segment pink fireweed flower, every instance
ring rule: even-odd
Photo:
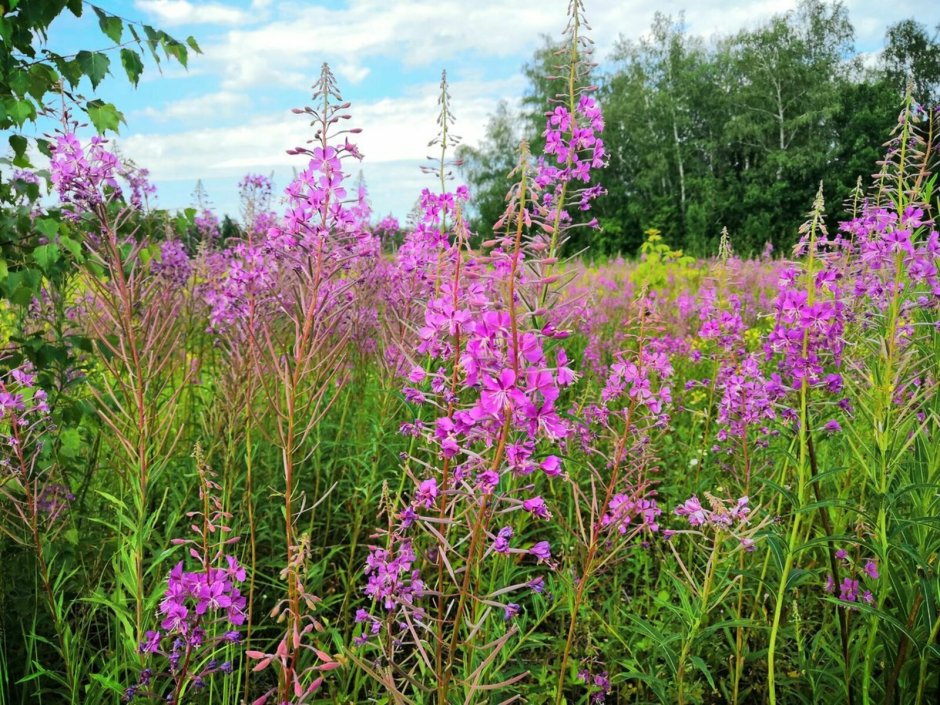
[[[415,497],[415,503],[426,508],[431,508],[434,504],[438,496],[438,487],[436,479],[431,478],[421,482]]]
[[[533,545],[528,551],[528,553],[536,557],[539,563],[548,563],[551,559],[551,550],[549,542],[545,541],[540,541]]]
[[[548,476],[553,477],[560,475],[562,472],[562,466],[561,459],[553,454],[543,459],[539,466],[542,471]]]
[[[848,602],[854,602],[857,600],[859,592],[859,581],[845,576],[840,587],[839,599]]]
[[[550,519],[552,515],[549,511],[542,497],[538,496],[523,501],[523,509],[529,513],[541,519]]]
[[[678,516],[685,516],[691,526],[700,526],[706,523],[706,516],[705,511],[702,507],[697,497],[694,495],[673,511]]]
[[[608,510],[601,518],[602,526],[616,526],[619,533],[623,535],[627,534],[631,527],[651,533],[656,533],[660,529],[657,519],[662,513],[655,500],[641,497],[637,499],[622,493],[618,493],[611,498]]]
[[[692,527],[707,526],[719,529],[730,529],[736,526],[740,527],[748,524],[750,511],[747,496],[739,498],[734,505],[729,508],[730,501],[720,499],[706,493],[711,508],[704,508],[695,495],[674,510],[675,515],[685,517]]]
[[[492,549],[493,547],[494,552],[505,555],[509,553],[510,549],[510,544],[509,542],[513,535],[513,529],[510,527],[503,527],[498,533],[493,543]]]

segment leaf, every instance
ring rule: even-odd
[[[84,258],[81,243],[74,239],[64,235],[59,237],[59,244],[66,248],[76,261],[82,262]]]
[[[167,36],[165,36],[163,43],[163,49],[167,56],[176,59],[184,68],[187,67],[188,57],[188,52],[185,45]]]
[[[14,96],[20,97],[26,95],[29,89],[29,76],[27,71],[18,71],[8,78],[9,86]]]
[[[711,673],[705,661],[701,658],[691,654],[690,659],[691,663],[705,676],[711,688],[715,690],[715,682]]]
[[[51,144],[48,139],[42,138],[36,138],[35,142],[38,149],[40,153],[47,157],[52,158]]]
[[[186,40],[186,44],[195,52],[201,54],[202,51],[198,44],[193,36],[189,36]]]
[[[108,56],[101,52],[92,52],[84,50],[76,54],[76,59],[82,71],[90,80],[93,88],[96,89],[108,72],[110,64],[110,60]]]
[[[120,44],[123,30],[123,23],[120,18],[109,14],[97,7],[93,7],[99,20],[99,27],[104,34],[116,44]]]
[[[125,686],[124,686],[113,679],[107,677],[99,673],[90,673],[90,678],[104,686],[108,689],[114,692],[123,694],[125,691]]]
[[[141,59],[138,53],[130,49],[122,48],[120,54],[122,65],[129,80],[135,87],[138,85],[139,79],[144,67]]]
[[[34,223],[35,230],[50,240],[54,239],[58,233],[59,226],[59,222],[52,218],[39,218]]]
[[[55,57],[54,62],[60,74],[62,75],[72,88],[76,87],[80,81],[82,76],[82,70],[76,58],[72,60],[67,60],[61,57]]]
[[[148,45],[153,56],[158,65],[160,62],[160,58],[156,51],[161,42],[163,33],[148,25],[143,25],[142,27],[146,36]]]
[[[37,102],[41,101],[45,94],[55,86],[59,80],[59,75],[50,65],[43,63],[39,63],[30,67],[28,74],[29,82],[27,91]]]
[[[61,444],[60,451],[63,456],[70,459],[78,457],[82,444],[82,440],[80,432],[78,428],[70,428],[60,431],[59,438]]]
[[[28,140],[21,135],[14,135],[9,136],[9,143],[14,153],[13,165],[19,167],[25,167],[29,166],[29,161],[25,155],[26,149],[28,145]]]
[[[35,120],[36,116],[36,109],[33,103],[28,100],[20,100],[12,99],[4,102],[3,107],[7,115],[17,126],[21,126],[28,120]]]
[[[120,123],[125,121],[122,113],[112,104],[97,99],[86,103],[86,111],[88,115],[99,134],[103,134],[107,129],[117,133]]]
[[[60,259],[60,251],[57,245],[53,244],[48,244],[36,247],[33,252],[33,258],[42,270],[46,271]]]
[[[28,306],[38,291],[42,280],[42,275],[40,271],[32,269],[22,269],[8,274],[7,279],[6,287],[8,294],[8,299],[13,303],[22,306]]]

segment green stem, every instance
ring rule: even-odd
[[[678,705],[686,705],[684,686],[686,665],[694,641],[697,636],[702,623],[709,610],[708,604],[719,555],[722,538],[720,534],[715,536],[712,550],[708,560],[705,578],[701,593],[699,607],[683,645],[679,658],[677,676],[677,699]]]

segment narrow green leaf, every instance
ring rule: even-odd
[[[691,663],[705,676],[711,688],[715,689],[716,685],[713,677],[705,661],[701,658],[691,654],[690,659]]]
[[[90,678],[96,682],[104,686],[113,692],[123,694],[125,690],[125,686],[118,682],[99,673],[90,673]]]

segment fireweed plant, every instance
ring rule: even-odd
[[[240,181],[238,223],[215,214],[201,185],[183,213],[161,212],[146,174],[102,138],[84,139],[64,108],[60,130],[50,135],[49,169],[13,173],[11,227],[31,248],[0,262],[0,282],[8,296],[0,308],[0,641],[0,702],[120,703],[481,702],[780,703],[929,704],[938,698],[940,451],[938,447],[940,250],[935,218],[938,111],[906,100],[871,187],[860,184],[839,213],[839,195],[822,184],[792,252],[742,259],[726,230],[714,259],[694,261],[651,226],[637,259],[591,262],[567,249],[573,228],[597,228],[592,214],[607,153],[583,6],[573,1],[551,80],[560,93],[546,108],[541,154],[521,143],[504,214],[485,234],[467,226],[473,195],[455,179],[456,116],[444,74],[426,188],[406,223],[372,213],[366,182],[354,179],[360,155],[350,109],[326,65],[312,89],[310,141],[297,148],[298,175],[282,189],[257,173]]]
[[[157,612],[159,623],[154,629],[147,630],[138,648],[145,657],[145,667],[141,670],[137,683],[125,689],[124,700],[151,699],[171,703],[183,702],[192,692],[206,689],[208,680],[232,675],[234,668],[224,649],[225,644],[238,644],[243,639],[239,629],[246,620],[246,599],[238,588],[247,579],[245,570],[227,549],[238,541],[238,537],[226,536],[232,530],[226,524],[231,515],[225,511],[219,495],[221,489],[205,466],[202,450],[197,446],[194,453],[199,479],[199,496],[202,506],[200,511],[187,512],[186,516],[192,523],[193,539],[173,539],[172,544],[187,547],[193,570],[187,570],[187,560],[181,560],[170,570]]]

